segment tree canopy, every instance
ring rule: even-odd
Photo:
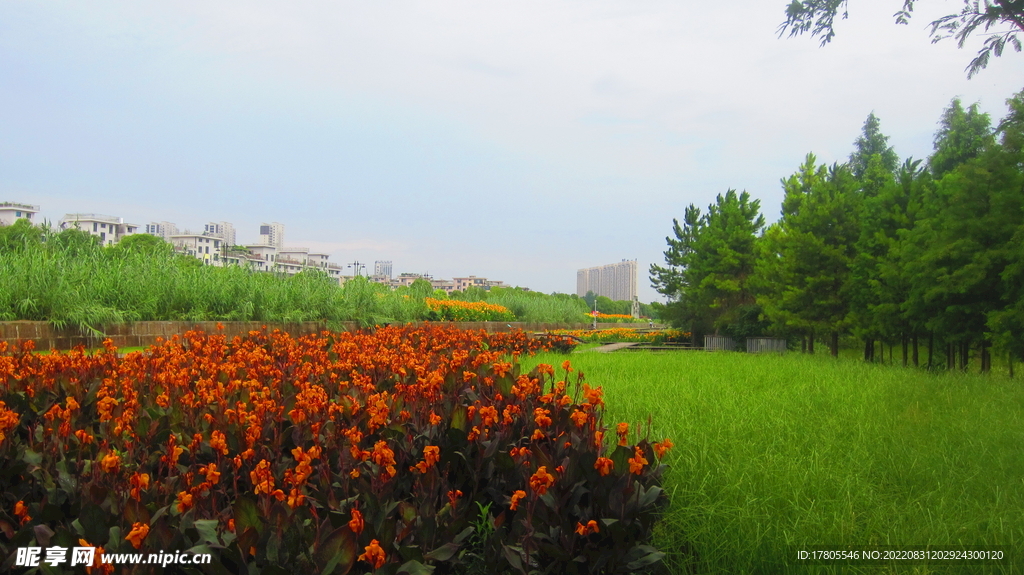
[[[795,173],[781,181],[785,192],[779,220],[765,229],[757,201],[731,191],[718,197],[705,214],[690,203],[681,221],[674,220],[664,266],[651,265],[651,283],[670,299],[663,317],[696,334],[713,331],[739,337],[763,333],[804,340],[812,351],[814,339],[825,336],[834,355],[842,336],[862,339],[865,359],[873,360],[876,343],[902,343],[905,364],[911,342],[916,366],[919,337],[928,340],[928,366],[942,365],[932,357],[933,343],[946,346],[946,368],[966,367],[972,350],[978,351],[984,371],[991,365],[990,347],[1024,360],[1024,186],[1024,95],[1023,91],[1008,100],[1009,114],[994,128],[989,116],[955,98],[942,114],[928,162],[909,158],[900,163],[874,115],[869,116],[846,164],[823,164],[811,153]]]
[[[985,34],[984,43],[977,55],[966,68],[969,79],[988,65],[992,56],[1001,56],[1006,47],[1012,47],[1016,52],[1021,52],[1021,42],[1017,34],[1024,31],[1024,3],[1020,0],[964,0],[962,11],[941,17],[930,24],[930,35],[933,43],[948,38],[956,39],[959,48],[963,47],[969,37],[975,34]],[[788,32],[790,37],[810,32],[812,36],[820,38],[822,47],[835,37],[834,23],[837,16],[845,20],[848,16],[848,0],[792,0],[786,9],[786,19],[778,28],[780,36]],[[912,15],[917,0],[904,0],[903,7],[894,14],[896,23],[907,24]]]

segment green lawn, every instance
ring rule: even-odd
[[[608,423],[653,421],[652,440],[669,436],[677,446],[665,457],[671,468],[664,484],[673,501],[657,532],[655,545],[666,553],[672,573],[1024,573],[1024,381],[999,375],[931,374],[917,370],[791,353],[782,356],[695,352],[583,352],[568,356],[591,384],[604,386]],[[809,566],[794,561],[795,545],[1003,545],[1013,564],[999,566]],[[523,362],[560,365],[566,355],[544,354]]]

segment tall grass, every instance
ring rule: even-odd
[[[468,301],[482,301],[503,306],[510,310],[519,321],[532,322],[580,323],[586,321],[584,315],[588,311],[584,300],[562,294],[551,295],[506,288],[493,288],[489,291],[471,288],[464,294],[453,294],[454,297]]]
[[[222,320],[290,322],[315,320],[328,322],[357,321],[364,325],[407,322],[428,319],[428,310],[423,298],[433,294],[428,285],[392,289],[357,277],[341,286],[322,272],[312,270],[288,277],[252,271],[238,266],[216,267],[206,266],[194,258],[174,254],[170,245],[148,237],[102,249],[86,234],[73,229],[58,233],[20,224],[6,228],[0,227],[0,320],[40,320],[93,332],[101,331],[103,326],[128,321],[155,320]],[[518,321],[579,323],[581,300],[513,289],[497,289],[492,293],[479,290],[489,302],[510,308]]]
[[[604,385],[610,421],[645,422],[651,416],[655,438],[671,437],[677,446],[666,458],[671,467],[665,486],[673,501],[658,529],[656,545],[669,554],[666,560],[674,573],[1018,573],[1024,558],[1024,389],[1012,379],[974,374],[930,374],[922,371],[796,354],[781,356],[691,352],[574,353],[572,362],[592,384]],[[794,545],[1003,545],[1016,565],[944,566],[933,564],[890,568],[798,565],[793,559]],[[547,355],[530,361],[559,364],[565,356]]]

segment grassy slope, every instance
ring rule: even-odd
[[[657,534],[657,546],[666,552],[673,572],[726,573],[879,573],[878,566],[845,570],[797,565],[790,559],[790,544],[1004,544],[1020,563],[1011,567],[903,568],[897,572],[1008,573],[1024,568],[1024,393],[1020,380],[974,375],[933,375],[918,371],[792,353],[782,356],[689,352],[574,353],[571,363],[585,372],[588,382],[605,387],[609,421],[645,422],[652,415],[654,438],[671,437],[677,446],[667,457],[671,468],[666,484],[673,503]],[[551,354],[525,360],[559,365],[567,356]]]

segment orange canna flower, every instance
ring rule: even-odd
[[[562,367],[565,371],[569,372],[573,371],[572,366],[571,368],[571,363],[568,359],[562,362]]]
[[[216,485],[219,481],[221,473],[219,472],[215,463],[213,463],[199,467],[199,473],[205,476],[206,480],[212,485]]]
[[[304,503],[305,497],[298,488],[292,488],[289,493],[287,499],[287,503],[290,508],[294,509],[298,507]]]
[[[85,431],[83,430],[76,430],[74,433],[75,437],[79,439],[82,444],[92,444],[94,441],[94,437]]]
[[[113,474],[119,471],[121,462],[120,457],[114,453],[109,452],[101,459],[100,466],[105,472]]]
[[[86,573],[90,575],[94,568],[98,568],[100,572],[106,575],[113,573],[114,569],[113,564],[103,563],[101,559],[105,552],[104,548],[94,546],[84,539],[79,538],[78,542],[80,547],[96,547],[94,555],[93,564],[85,566]]]
[[[254,486],[254,490],[255,494],[265,493],[269,495],[273,491],[274,485],[274,479],[270,469],[270,464],[264,459],[259,462],[254,470],[250,472],[250,478]]]
[[[147,474],[140,474],[136,472],[132,476],[129,481],[131,487],[130,492],[130,496],[137,501],[141,501],[141,490],[148,488],[150,481],[150,476]]]
[[[540,466],[530,479],[529,482],[531,489],[539,495],[544,495],[547,491],[555,482],[555,477],[547,472],[546,466]]]
[[[450,491],[447,494],[450,504],[453,509],[456,507],[458,499],[463,496],[463,492],[460,490],[456,490]]]
[[[352,509],[351,514],[351,519],[348,523],[349,528],[358,535],[363,531],[365,524],[363,517],[361,513],[358,509]]]
[[[150,530],[150,528],[148,524],[140,522],[135,522],[130,532],[124,539],[130,542],[136,550],[137,549],[141,548],[142,542],[147,536]]]
[[[653,448],[657,457],[660,459],[663,458],[664,454],[674,446],[670,439],[666,438],[663,442],[656,442],[653,444]]]
[[[633,458],[628,459],[630,467],[630,472],[638,475],[642,473],[643,467],[649,463],[648,461],[644,456],[642,449],[636,446]]]
[[[423,450],[425,462],[429,465],[435,465],[439,460],[439,447],[435,446],[425,446]]]
[[[430,424],[433,425],[437,425],[441,422],[442,418],[434,413],[435,412],[431,412],[430,417]]]
[[[213,451],[221,453],[223,455],[227,455],[229,451],[226,440],[225,434],[214,429],[211,433],[210,446]]]
[[[614,467],[614,463],[612,459],[604,457],[599,457],[596,461],[594,466],[599,472],[601,476],[606,476],[610,474]]]
[[[396,473],[394,455],[394,451],[389,448],[385,440],[380,440],[375,443],[371,456],[373,460],[377,465],[385,468],[387,473],[390,477],[394,477]]]
[[[578,522],[577,524],[576,533],[582,536],[586,536],[593,533],[597,533],[600,531],[597,523],[595,520],[591,520],[585,525]]]
[[[28,507],[20,500],[15,504],[14,511],[15,516],[19,518],[21,526],[27,524],[32,519],[28,512]]]
[[[516,490],[513,494],[511,498],[510,510],[514,511],[518,508],[519,502],[522,499],[526,497],[526,492],[521,490]]]
[[[378,569],[385,563],[386,559],[385,553],[379,544],[378,540],[373,539],[370,544],[364,548],[365,552],[358,557],[358,560],[366,562],[373,566],[374,569]]]
[[[498,418],[498,410],[493,406],[487,406],[480,409],[479,412],[483,426],[488,427],[494,424]]]
[[[493,368],[494,372],[497,376],[501,377],[507,374],[512,368],[512,364],[507,362],[503,363],[499,362],[493,364]]]
[[[627,441],[628,429],[629,427],[627,423],[619,423],[617,426],[616,432],[618,436],[618,445],[623,446],[627,446]]]
[[[550,410],[545,409],[541,408],[535,408],[534,412],[535,416],[535,421],[539,427],[543,428],[551,425],[552,420],[549,416]]]
[[[588,405],[592,407],[600,406],[604,404],[602,396],[603,396],[603,391],[601,387],[591,388],[588,384],[584,383],[583,386],[584,397],[586,400]]]
[[[179,513],[183,513],[189,509],[193,506],[193,495],[186,491],[182,491],[178,493],[177,502],[176,508]]]

